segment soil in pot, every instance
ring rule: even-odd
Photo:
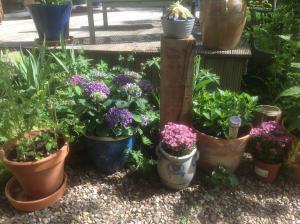
[[[264,182],[270,182],[270,183],[274,181],[278,175],[279,170],[281,166],[281,164],[269,164],[256,160],[254,162],[254,171],[256,178]]]
[[[65,160],[69,152],[69,147],[68,143],[63,143],[58,151],[50,155],[45,158],[35,161],[19,162],[13,161],[15,150],[16,144],[7,144],[4,146],[5,154],[3,161],[6,167],[14,176],[20,184],[25,192],[30,198],[34,199],[38,199],[46,197],[50,195],[56,191],[62,185],[64,177],[64,166]]]

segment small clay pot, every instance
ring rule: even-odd
[[[37,200],[32,200],[32,199],[27,197],[27,196],[20,185],[17,180],[13,177],[9,180],[5,188],[5,193],[6,197],[13,207],[21,211],[31,212],[43,209],[48,207],[54,204],[63,197],[64,194],[66,190],[67,184],[67,177],[65,174],[63,183],[56,192],[44,198]]]
[[[37,161],[31,162],[17,162],[9,160],[8,156],[11,151],[15,146],[15,144],[8,144],[4,145],[4,150],[5,152],[3,160],[5,166],[14,176],[20,184],[27,196],[33,199],[39,199],[44,198],[52,194],[57,191],[62,184],[64,179],[64,165],[65,159],[69,152],[69,144],[66,142],[59,151],[47,157]]]
[[[240,163],[242,156],[245,151],[248,142],[250,138],[249,134],[241,138],[231,139],[223,139],[207,135],[196,130],[197,136],[197,147],[201,154],[199,161],[199,166],[206,171],[211,171],[217,168],[218,166],[222,166],[233,173],[236,170]]]
[[[300,182],[300,168],[296,167],[291,167],[290,166],[289,171],[291,174],[291,179],[296,182]]]
[[[276,178],[278,174],[281,164],[270,164],[255,160],[254,163],[254,170],[256,178],[264,182],[269,182],[269,183],[273,182]]]

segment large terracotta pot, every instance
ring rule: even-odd
[[[278,174],[281,164],[270,164],[255,160],[254,163],[254,171],[257,178],[258,179],[264,182],[273,182],[276,178]]]
[[[3,160],[4,164],[10,172],[11,171],[25,192],[30,198],[35,199],[40,199],[48,196],[57,191],[61,186],[64,180],[64,165],[65,159],[68,154],[69,150],[69,144],[65,143],[60,150],[53,154],[47,157],[37,161],[33,162],[17,162],[9,160],[8,157],[9,154],[15,146],[15,144],[8,144],[3,147],[5,152]]]
[[[246,20],[246,10],[247,8],[245,0],[201,0],[200,13],[200,21],[202,29],[202,39],[204,47],[210,49],[216,49],[225,50],[232,49],[236,47],[240,40],[241,35],[243,31]]]
[[[199,160],[199,164],[201,168],[207,171],[211,171],[219,166],[222,166],[228,170],[234,172],[239,165],[242,157],[245,150],[250,137],[249,135],[240,138],[232,139],[224,139],[213,137],[197,131],[197,147],[201,154]]]

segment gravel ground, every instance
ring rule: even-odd
[[[8,224],[13,223],[52,223],[56,224],[65,223],[71,224],[76,223],[152,223],[276,223],[300,224],[300,186],[290,182],[286,183],[279,180],[273,184],[264,184],[254,179],[249,161],[245,161],[237,173],[240,183],[235,189],[229,189],[219,193],[212,193],[202,184],[203,176],[199,170],[190,187],[178,192],[171,191],[163,187],[156,175],[140,177],[129,175],[124,171],[108,176],[99,173],[88,165],[78,164],[74,166],[69,164],[66,169],[69,177],[68,191],[62,200],[50,208],[40,211],[29,213],[18,212],[11,207],[1,191],[0,200],[0,223]]]

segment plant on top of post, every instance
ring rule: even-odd
[[[182,5],[181,6],[181,1],[177,1],[169,6],[167,10],[167,15],[163,16],[162,19],[162,23],[163,29],[165,36],[172,38],[179,39],[187,38],[191,33],[193,29],[195,20],[194,16],[191,13],[187,8]]]

